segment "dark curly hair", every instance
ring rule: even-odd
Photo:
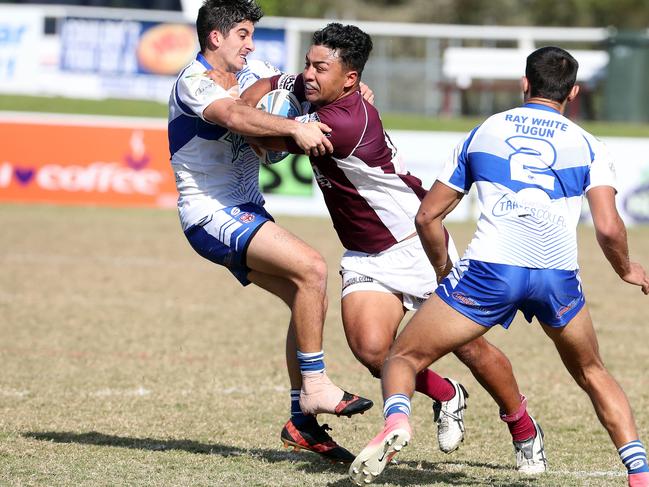
[[[568,52],[561,48],[552,46],[546,46],[538,49],[530,54],[527,58],[525,74],[531,86],[530,96],[546,98],[561,103],[566,99],[575,83],[578,69],[578,62]]]
[[[263,15],[261,8],[256,4],[254,0],[205,0],[199,10],[196,22],[196,26],[201,52],[205,51],[209,34],[214,30],[218,31],[226,37],[229,32],[236,24],[247,20],[256,23]]]
[[[333,50],[337,51],[343,64],[347,67],[357,71],[360,77],[373,47],[372,41],[370,36],[354,25],[343,25],[339,23],[330,23],[324,28],[314,33],[312,40],[312,45],[325,46]]]

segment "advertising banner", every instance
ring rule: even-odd
[[[165,120],[106,117],[92,117],[34,114],[0,114],[0,140],[7,141],[0,148],[0,202],[24,202],[137,207],[174,207],[176,203],[176,189],[170,164]],[[297,215],[328,215],[321,193],[314,182],[308,157],[302,155],[293,155],[274,165],[260,167],[260,185],[271,213]],[[620,213],[627,224],[649,223],[649,148],[649,139],[603,138],[617,162],[617,200]],[[429,188],[463,134],[447,132],[390,131],[390,136],[398,151],[399,163],[422,181],[424,187]],[[472,191],[448,218],[452,220],[475,219],[477,207]],[[590,220],[586,205],[582,216],[585,221]]]
[[[94,85],[97,97],[153,99],[166,101],[176,76],[196,55],[199,49],[195,26],[188,23],[167,23],[131,20],[95,19],[68,17],[63,20],[61,29],[60,70],[74,81],[74,75],[78,76],[79,83],[88,84],[87,77],[95,75],[96,79]],[[250,57],[266,60],[282,69],[286,66],[285,33],[283,29],[257,28],[255,32],[255,51]],[[79,91],[83,92],[88,88],[82,86]]]
[[[165,123],[154,121],[131,121],[127,124],[119,120],[57,116],[55,120],[41,115],[41,120],[20,117],[0,118],[0,139],[10,143],[3,143],[0,149],[0,201],[64,204],[154,207],[173,207],[176,201],[175,181],[170,167]]]
[[[0,22],[0,85],[3,91],[24,92],[32,92],[38,90],[37,76],[40,71],[40,59],[38,55],[43,36],[44,15],[37,9],[20,7],[5,7]]]

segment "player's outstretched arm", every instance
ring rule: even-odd
[[[446,234],[442,222],[445,216],[455,208],[464,195],[437,180],[423,200],[421,204],[415,219],[416,228],[423,247],[435,271],[438,283],[451,271],[452,264],[448,255],[446,243]]]
[[[205,119],[222,126],[233,132],[246,136],[261,137],[292,137],[296,143],[305,153],[316,156],[325,154],[333,151],[333,147],[325,134],[332,131],[327,125],[319,122],[301,123],[294,120],[269,114],[250,106],[240,99],[222,98],[210,104],[203,112]]]
[[[629,256],[626,228],[617,210],[615,203],[615,191],[613,187],[607,186],[599,186],[591,189],[586,193],[595,229],[597,240],[605,256],[617,274],[626,282],[640,287],[645,295],[649,294],[649,279],[643,266],[638,263],[630,261]]]

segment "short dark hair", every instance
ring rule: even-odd
[[[201,52],[204,52],[207,47],[207,42],[210,32],[217,30],[226,37],[229,32],[236,24],[247,20],[256,23],[263,15],[261,8],[256,4],[254,0],[205,0],[199,10],[196,22],[196,26]]]
[[[347,67],[357,71],[360,77],[373,47],[372,41],[370,36],[357,27],[352,25],[343,25],[339,23],[331,23],[313,34],[312,44],[318,46],[322,45],[331,49],[337,51],[343,64]]]
[[[565,50],[554,46],[546,46],[538,49],[530,54],[527,58],[525,74],[531,86],[530,96],[546,98],[561,103],[567,98],[576,81],[576,77],[579,65],[573,56]]]

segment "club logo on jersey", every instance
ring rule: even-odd
[[[250,223],[254,221],[255,219],[255,215],[251,213],[245,212],[246,213],[242,213],[239,217],[239,220],[244,223]]]

